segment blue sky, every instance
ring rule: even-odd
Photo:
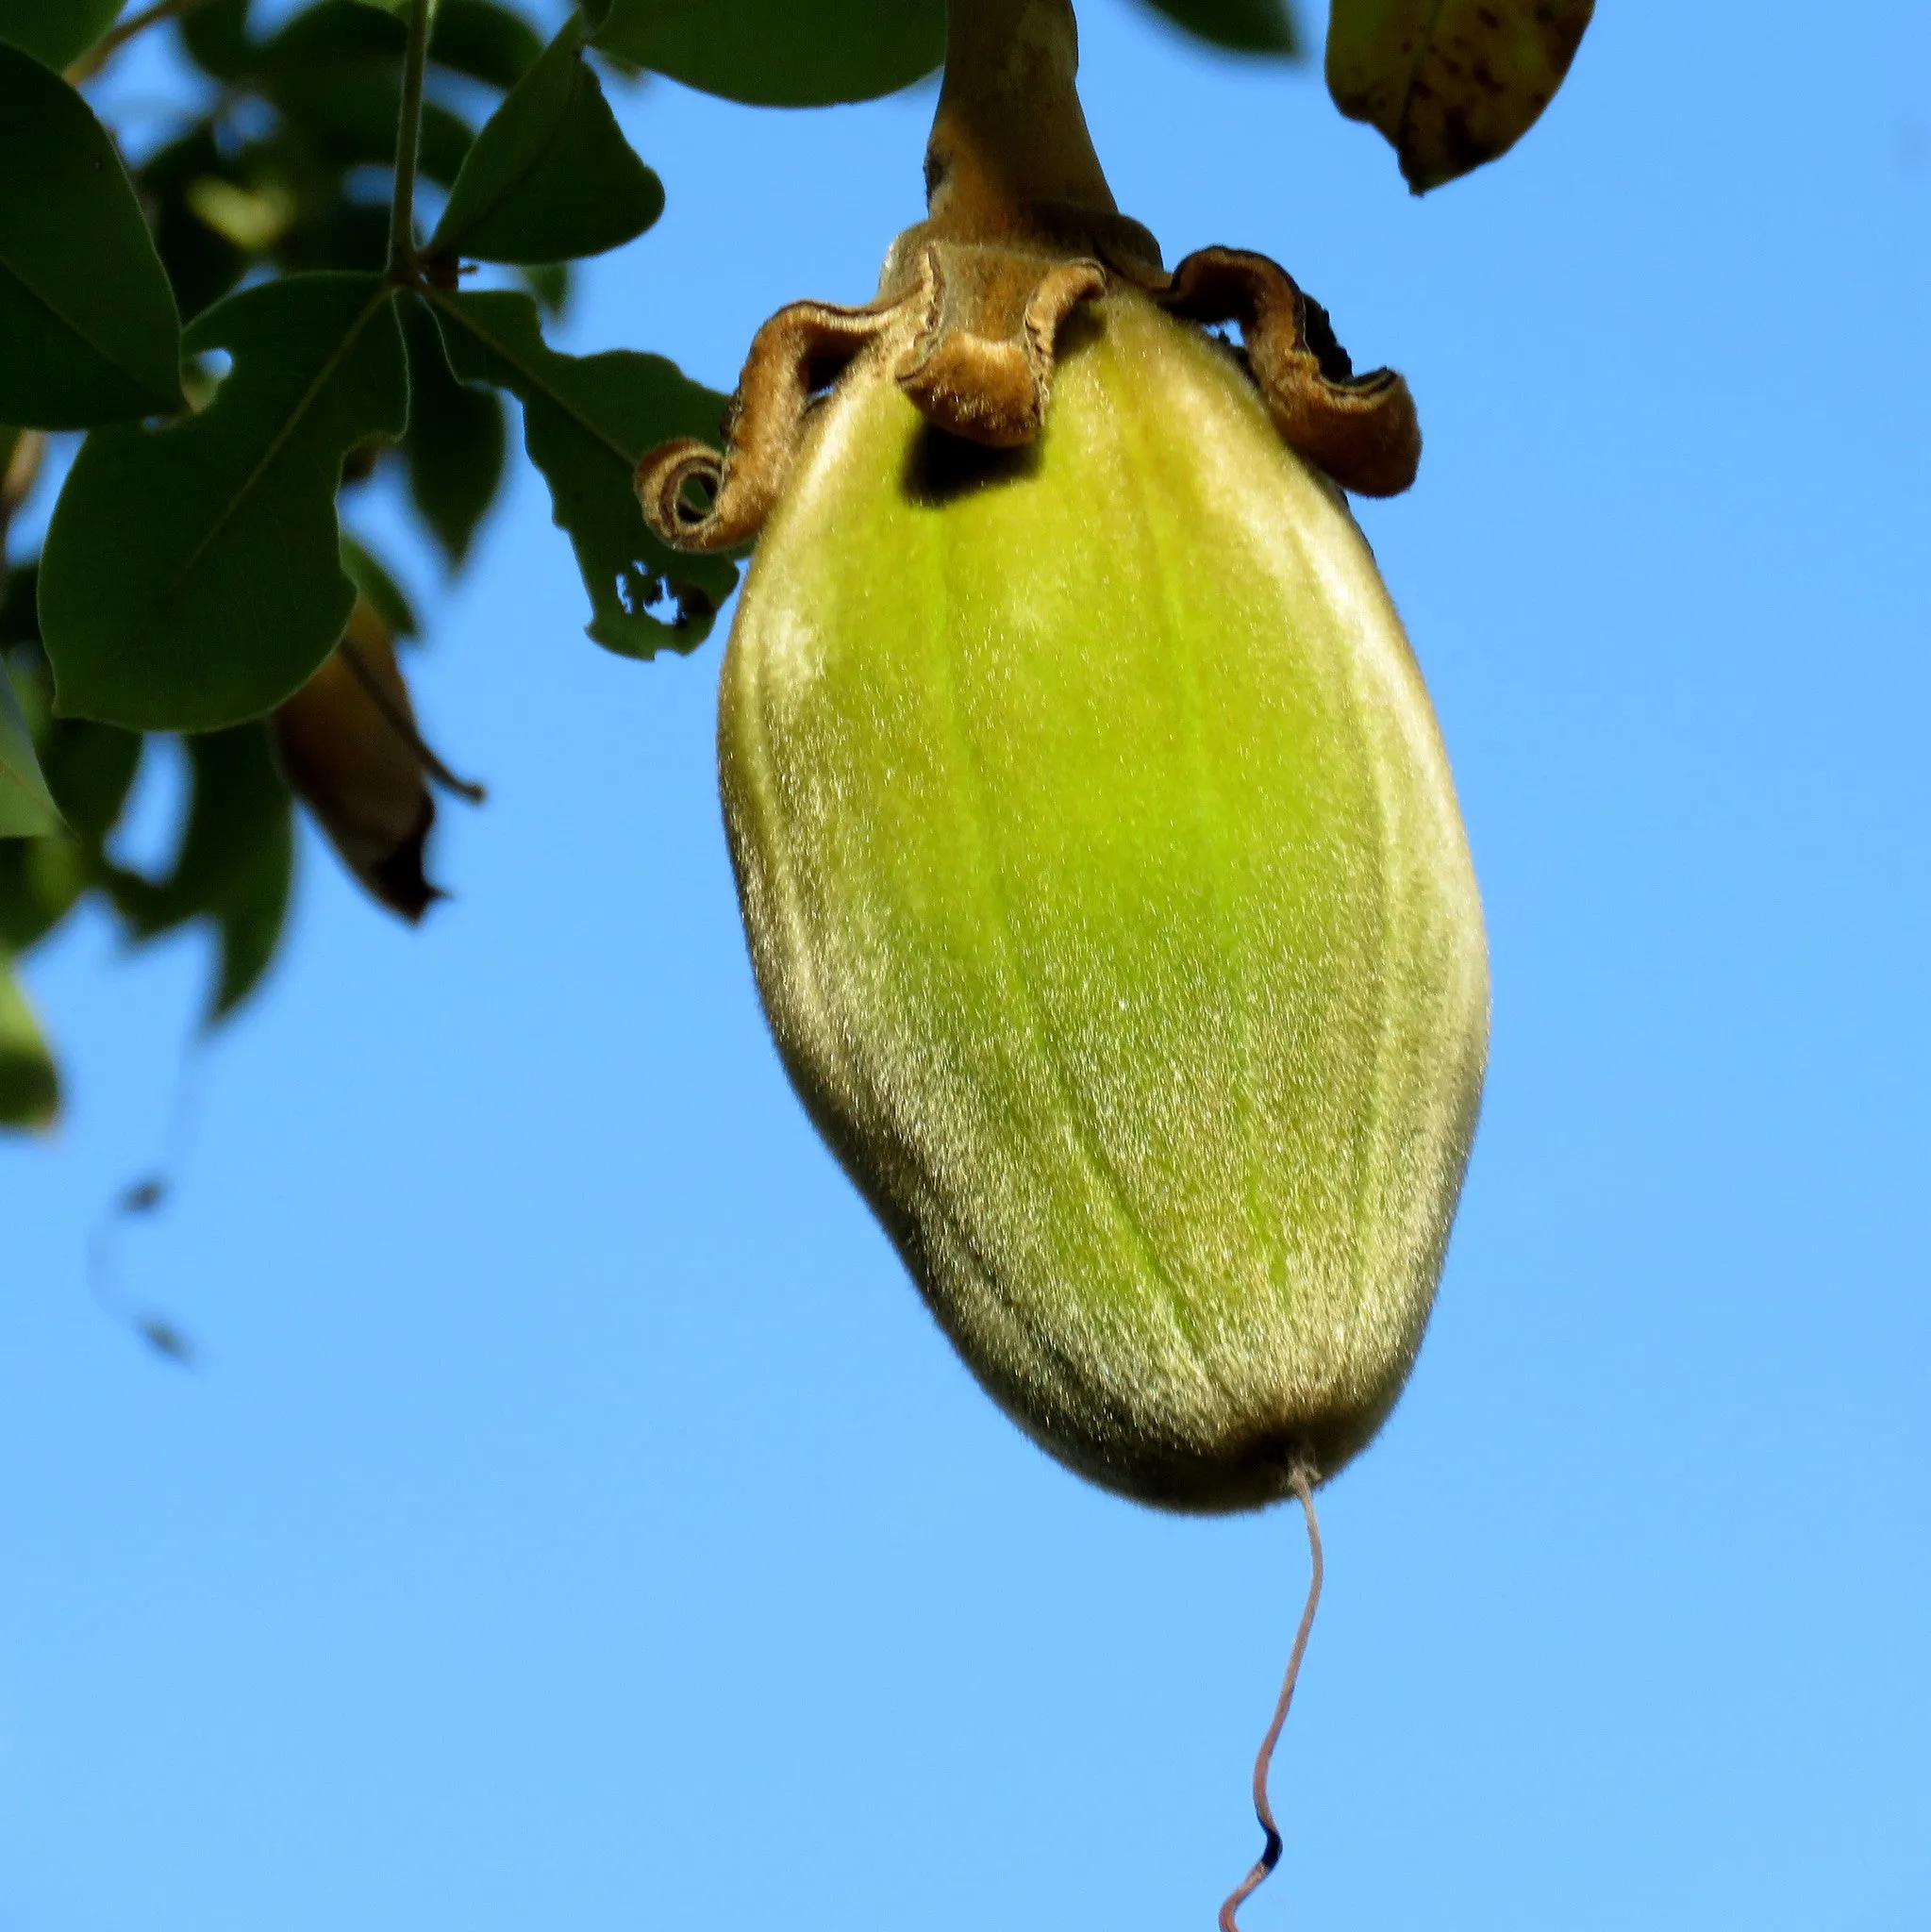
[[[0,1368],[0,1925],[7,1932],[510,1932],[510,1928],[1202,1927],[1257,1848],[1245,1789],[1304,1578],[1292,1519],[1170,1520],[1088,1491],[1024,1441],[969,1382],[790,1095],[763,1029],[740,938],[710,770],[717,641],[688,661],[624,664],[589,644],[570,554],[526,471],[450,592],[380,501],[366,509],[434,613],[418,697],[438,742],[492,788],[486,810],[446,812],[435,863],[458,897],[411,935],[367,908],[311,838],[293,946],[265,996],[202,1058],[172,1207],[114,1250],[120,1293],[177,1320],[202,1350],[191,1373],[155,1359],[89,1297],[84,1253],[105,1202],[161,1151],[207,962],[193,940],[126,965],[103,924],[81,923],[26,974],[69,1060],[72,1116],[57,1141],[0,1149],[9,1291]],[[1416,491],[1361,512],[1438,700],[1483,881],[1495,964],[1495,1047],[1485,1118],[1435,1324],[1408,1394],[1379,1443],[1325,1495],[1330,1589],[1275,1780],[1289,1854],[1246,1925],[1462,1932],[1915,1929],[1931,1923],[1931,1358],[1926,710],[1931,15],[1911,0],[1833,13],[1779,0],[1606,6],[1547,119],[1499,166],[1414,203],[1377,137],[1335,116],[1314,73],[1240,68],[1185,46],[1125,0],[1085,0],[1086,104],[1118,195],[1176,255],[1215,241],[1271,252],[1327,304],[1356,357],[1407,373],[1429,442]],[[825,114],[753,113],[652,83],[620,109],[671,195],[658,229],[587,273],[567,344],[658,348],[724,388],[757,323],[794,296],[864,299],[891,234],[916,216],[928,93]],[[165,820],[166,773],[142,796],[136,844]]]

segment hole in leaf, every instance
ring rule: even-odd
[[[650,613],[651,606],[664,596],[664,587],[660,579],[639,561],[634,559],[617,572],[615,586],[617,596],[625,614],[632,617]]]
[[[685,622],[685,613],[682,601],[675,591],[667,581],[656,579],[654,593],[643,606],[644,613],[658,623],[674,627]]]

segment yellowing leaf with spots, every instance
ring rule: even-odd
[[[1374,125],[1395,147],[1404,176],[1419,194],[1504,154],[1537,120],[1562,82],[1593,10],[1593,0],[1334,0],[1326,53],[1326,74],[1331,94],[1344,114]]]

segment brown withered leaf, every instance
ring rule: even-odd
[[[1593,11],[1593,0],[1334,0],[1326,51],[1326,74],[1331,94],[1343,114],[1374,125],[1394,144],[1404,176],[1418,194],[1464,174],[1506,152],[1535,122],[1560,86]]]
[[[428,780],[432,776],[476,800],[481,791],[453,778],[423,743],[388,625],[365,597],[356,604],[341,645],[303,688],[275,711],[273,723],[276,748],[291,787],[310,810],[356,877],[377,901],[413,924],[442,892],[424,877],[423,851],[436,813]]]

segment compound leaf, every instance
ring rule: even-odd
[[[141,728],[205,730],[263,714],[306,681],[340,639],[356,593],[341,564],[334,498],[346,454],[368,438],[398,436],[407,419],[407,374],[391,290],[376,275],[318,274],[286,277],[241,291],[212,308],[188,332],[191,350],[230,350],[235,363],[204,413],[158,430],[125,425],[96,433],[82,448],[53,514],[41,567],[40,615],[61,712]]]
[[[0,422],[67,429],[181,408],[179,326],[173,295],[124,168],[108,136],[76,92],[35,59],[0,41]]]
[[[1152,6],[1184,30],[1217,46],[1242,53],[1291,58],[1300,52],[1300,39],[1288,0],[1146,0]]]
[[[1343,114],[1371,123],[1393,144],[1406,180],[1418,195],[1504,154],[1532,125],[1559,88],[1593,11],[1593,0],[1334,0],[1326,51],[1326,75],[1331,94]]]
[[[97,43],[121,9],[122,0],[0,0],[0,40],[28,54],[53,71],[62,71]]]
[[[902,89],[935,70],[942,61],[945,44],[945,0],[616,0],[592,36],[595,44],[621,59],[656,70],[700,91],[756,106],[817,106],[874,98]]]
[[[581,26],[573,19],[478,133],[458,176],[430,247],[480,259],[519,263],[551,262],[603,253],[634,238],[657,220],[664,206],[662,184],[626,143],[596,77],[581,57]]]
[[[36,756],[31,732],[4,664],[0,661],[0,839],[37,838],[58,830],[61,821]]]
[[[541,340],[537,307],[528,295],[508,291],[437,296],[434,301],[452,366],[459,376],[510,390],[524,403],[525,447],[551,488],[554,521],[570,535],[594,611],[587,634],[618,655],[648,658],[664,647],[688,652],[707,635],[716,610],[736,583],[735,565],[720,558],[681,556],[661,545],[643,524],[632,483],[636,462],[646,451],[675,436],[718,438],[725,398],[690,380],[664,358],[621,350],[581,358],[554,353]]]

